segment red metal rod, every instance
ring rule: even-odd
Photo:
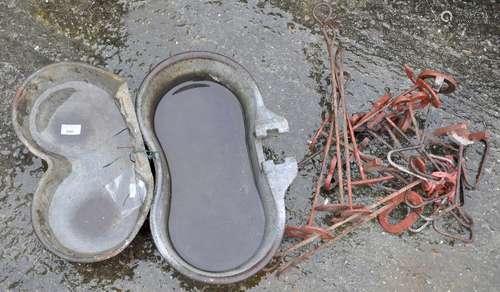
[[[330,124],[329,133],[326,145],[325,146],[323,153],[323,159],[319,177],[317,182],[316,183],[316,188],[313,197],[311,210],[310,215],[308,219],[307,224],[309,226],[313,225],[314,221],[315,213],[316,213],[315,208],[317,203],[317,199],[321,190],[321,186],[323,185],[324,176],[326,171],[326,164],[328,160],[328,156],[331,145],[334,126],[333,123],[335,122],[331,119]]]
[[[389,175],[385,176],[369,179],[360,180],[356,181],[352,181],[352,185],[355,186],[365,185],[369,185],[377,183],[394,179],[394,176],[392,175]]]
[[[389,126],[385,125],[383,126],[389,135],[390,137],[393,141],[393,146],[395,146],[397,148],[402,148],[401,143]],[[389,119],[386,120],[389,121],[392,123],[393,122]]]
[[[366,179],[366,175],[365,173],[363,164],[360,156],[359,149],[357,144],[356,139],[352,125],[349,119],[347,119],[348,123],[349,132],[351,137],[351,139],[353,146],[353,153],[357,163],[361,177],[362,179]]]
[[[347,111],[346,100],[344,89],[343,70],[343,49],[339,48],[336,53],[335,60],[339,70],[340,71],[338,75],[339,80],[338,85],[344,121],[343,137],[345,145],[348,145],[349,141],[348,134],[348,124],[349,119]],[[348,199],[348,204],[350,209],[352,209],[352,201],[353,197],[351,181],[352,181],[351,173],[350,160],[350,152],[348,147],[344,147],[344,153],[346,172],[347,185]]]
[[[329,232],[324,229],[320,227],[310,226],[293,226],[287,225],[285,228],[285,233],[287,237],[295,238],[299,238],[303,239],[307,238],[312,234],[319,234],[323,240],[324,239],[332,238],[332,236]]]
[[[327,191],[331,190],[332,186],[332,182],[336,167],[337,161],[335,156],[333,157],[332,157],[329,168],[328,174],[325,181],[325,188]]]
[[[319,150],[314,153],[306,157],[299,162],[298,161],[298,166],[299,168],[303,166],[304,164],[318,155],[323,151]]]
[[[319,127],[312,139],[309,146],[309,147],[311,151],[316,144],[318,139],[321,135],[323,131],[324,128],[329,121],[330,123],[331,115],[328,115],[322,122]]]
[[[336,146],[337,168],[338,181],[339,189],[339,203],[344,203],[343,175],[341,154],[340,151],[340,137],[338,112],[337,91],[338,85],[337,87],[336,71],[332,40],[330,38],[326,30],[326,27],[322,26],[322,32],[326,41],[329,60],[331,71],[331,79],[332,93],[331,95],[332,99],[333,115],[333,119],[335,127]],[[347,143],[344,145],[348,145]]]

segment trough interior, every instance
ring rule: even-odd
[[[14,105],[14,117],[16,130],[19,136],[32,152],[47,161],[48,169],[41,180],[33,200],[32,218],[36,233],[49,250],[65,258],[76,261],[94,261],[110,257],[127,244],[127,240],[137,228],[137,223],[146,195],[146,187],[142,178],[134,171],[134,163],[129,160],[129,154],[134,148],[133,140],[115,97],[118,89],[123,82],[113,75],[88,65],[73,63],[58,63],[44,68],[34,74],[28,79]]]
[[[213,272],[227,271],[241,266],[254,256],[262,243],[266,229],[264,209],[252,165],[247,136],[249,134],[246,124],[244,111],[238,98],[226,87],[213,81],[203,80],[184,81],[168,90],[157,103],[154,116],[154,129],[167,161],[171,182],[170,211],[168,217],[168,231],[171,243],[177,252],[185,261],[198,269]]]

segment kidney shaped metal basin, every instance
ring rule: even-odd
[[[31,75],[18,91],[13,104],[13,125],[18,136],[30,151],[47,162],[48,168],[41,179],[33,198],[32,209],[32,221],[36,234],[48,250],[65,259],[77,262],[97,262],[111,257],[122,251],[133,239],[146,219],[153,196],[153,178],[137,123],[132,101],[124,79],[107,71],[81,63],[57,63],[45,67]],[[135,161],[128,160],[132,150]]]
[[[184,275],[197,280],[212,283],[230,283],[244,279],[254,274],[267,264],[274,254],[282,238],[285,221],[284,194],[297,172],[296,160],[287,157],[281,165],[264,159],[262,141],[271,129],[280,133],[288,131],[288,125],[285,119],[269,111],[264,105],[260,92],[251,76],[242,66],[224,56],[206,52],[191,52],[174,56],[160,63],[143,81],[136,102],[138,120],[146,145],[150,151],[159,155],[154,159],[155,183],[155,196],[150,215],[151,229],[156,246],[169,264]]]

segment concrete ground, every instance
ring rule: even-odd
[[[456,120],[468,120],[473,129],[487,129],[492,133],[490,159],[486,166],[484,178],[478,190],[467,192],[466,210],[475,218],[475,241],[471,244],[452,242],[439,236],[430,229],[416,235],[405,234],[396,236],[385,233],[376,223],[372,223],[278,278],[273,274],[262,273],[244,282],[229,286],[213,287],[190,281],[170,268],[156,250],[146,225],[128,248],[117,257],[98,264],[73,264],[60,259],[46,251],[33,233],[30,216],[31,199],[44,169],[42,161],[30,154],[16,137],[10,119],[11,102],[17,88],[26,77],[42,66],[64,60],[81,61],[106,68],[128,78],[131,89],[135,91],[151,67],[170,55],[189,50],[210,50],[232,57],[250,71],[261,88],[267,107],[289,119],[290,134],[267,141],[268,154],[275,157],[294,156],[300,159],[307,154],[306,141],[317,127],[326,108],[324,102],[328,71],[325,46],[311,15],[315,1],[235,1],[91,0],[0,0],[0,243],[0,290],[162,290],[337,291],[498,291],[500,284],[499,137],[500,132],[499,41],[499,5],[494,1],[429,0],[421,1],[364,0],[354,1],[335,1],[335,14],[340,30],[339,38],[346,50],[346,68],[354,78],[347,88],[350,112],[369,109],[369,101],[381,95],[387,86],[396,92],[409,86],[401,67],[405,62],[418,71],[427,68],[448,72],[459,80],[461,86],[454,94],[442,97],[443,108],[432,112],[430,128]],[[287,193],[286,204],[290,224],[304,223],[317,168],[310,167],[301,172]]]

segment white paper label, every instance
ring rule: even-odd
[[[81,124],[61,124],[61,135],[80,135],[81,133]]]

